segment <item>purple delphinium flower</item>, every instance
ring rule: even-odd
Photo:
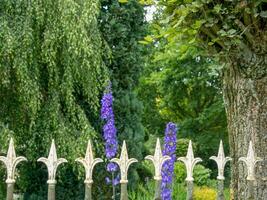
[[[166,127],[165,131],[164,144],[163,155],[168,155],[172,158],[163,164],[162,171],[162,175],[161,194],[162,200],[169,200],[173,199],[171,198],[172,188],[171,190],[172,184],[172,180],[174,173],[174,164],[176,160],[176,153],[175,155],[176,147],[176,141],[177,137],[176,134],[178,129],[176,125],[174,123],[170,122],[169,122]]]
[[[105,142],[105,153],[107,158],[110,159],[114,158],[116,155],[118,147],[117,135],[117,130],[115,126],[115,122],[113,110],[112,105],[113,107],[113,98],[111,86],[111,82],[106,89],[103,96],[101,100],[101,118],[105,123],[103,127],[103,134]],[[109,163],[107,166],[107,171],[111,172],[115,172],[118,168],[117,164],[113,163]],[[105,179],[108,183],[109,178]]]

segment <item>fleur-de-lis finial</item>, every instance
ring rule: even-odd
[[[57,156],[56,149],[54,140],[52,140],[52,142],[48,158],[46,158],[42,157],[37,160],[38,162],[42,162],[47,166],[48,170],[48,179],[47,183],[50,184],[56,184],[56,174],[57,168],[60,164],[68,162],[67,161],[67,160],[63,158],[59,158],[58,160]]]
[[[5,165],[7,169],[7,176],[6,183],[15,183],[15,170],[17,165],[22,161],[27,161],[27,159],[26,158],[21,156],[17,157],[16,156],[14,145],[13,138],[11,138],[9,144],[8,152],[6,157],[2,156],[0,156],[0,161],[2,161]]]
[[[247,166],[248,176],[247,175],[247,180],[254,181],[255,179],[255,166],[257,162],[262,161],[264,160],[258,157],[255,157],[255,155],[253,147],[252,141],[250,141],[249,146],[247,157],[243,157],[239,158],[239,161],[243,161]]]
[[[126,146],[126,142],[124,141],[123,140],[123,144],[121,152],[120,159],[116,158],[111,159],[111,162],[114,162],[118,164],[120,168],[121,174],[121,178],[120,183],[128,183],[127,176],[128,169],[131,164],[137,162],[138,162],[138,160],[134,158],[130,158],[129,160]]]
[[[192,145],[192,143],[190,139],[187,153],[187,156],[185,157],[179,157],[178,160],[179,161],[185,162],[184,163],[186,167],[187,172],[187,176],[186,181],[191,181],[195,180],[193,178],[193,170],[195,166],[197,163],[202,161],[202,159],[200,158],[194,158],[193,150]]]
[[[229,157],[225,157],[223,145],[223,143],[221,139],[220,144],[217,158],[216,156],[212,156],[209,158],[213,160],[217,163],[218,169],[218,174],[217,179],[219,180],[223,180],[225,179],[224,174],[224,169],[227,162],[233,160]]]
[[[79,162],[84,166],[86,174],[85,183],[93,183],[92,175],[93,173],[94,166],[98,163],[103,162],[103,160],[99,158],[95,158],[94,160],[92,148],[91,142],[89,139],[88,143],[85,158],[79,158],[74,161]]]
[[[150,160],[153,162],[155,169],[155,174],[154,179],[157,180],[162,180],[161,171],[163,163],[168,160],[172,158],[171,157],[166,155],[164,156],[162,156],[162,152],[159,138],[157,138],[157,140],[154,156],[150,155],[146,156],[145,159]]]

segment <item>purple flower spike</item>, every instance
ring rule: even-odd
[[[113,98],[111,86],[111,82],[106,89],[106,90],[101,100],[101,118],[105,123],[103,127],[103,135],[105,142],[105,153],[107,158],[110,159],[114,158],[116,155],[118,147],[118,143],[116,133],[117,135],[117,130],[115,126],[115,122],[113,110]],[[111,172],[115,172],[117,170],[118,166],[114,163],[109,163],[107,166],[107,171]],[[111,183],[113,181],[107,181],[107,183]]]
[[[170,122],[169,122],[166,127],[165,132],[164,144],[163,155],[167,155],[171,157],[171,159],[166,161],[163,165],[162,170],[162,175],[161,194],[162,200],[170,200],[172,199],[171,195],[172,191],[172,180],[174,173],[174,164],[176,160],[176,154],[175,156],[176,146],[176,141],[177,137],[176,134],[178,130],[177,126],[174,123]]]

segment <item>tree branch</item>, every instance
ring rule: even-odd
[[[201,26],[201,30],[200,28],[201,32],[202,32],[212,39],[215,39],[216,37],[217,36],[213,34],[209,29],[202,27]],[[222,47],[220,48],[226,49],[226,48],[223,42],[218,40],[215,42]]]
[[[253,35],[250,33],[248,28],[249,26],[246,27],[240,20],[236,19],[235,22],[242,31],[241,35],[244,33],[247,39],[250,44],[253,44]]]

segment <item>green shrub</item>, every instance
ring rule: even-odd
[[[194,171],[194,180],[195,178],[194,182],[198,185],[200,186],[207,185],[210,179],[211,171],[210,169],[206,168],[202,165],[196,165]]]
[[[184,183],[186,178],[186,169],[184,164],[180,162],[176,162],[174,166],[174,174],[175,174],[174,176],[175,182],[180,183]]]
[[[206,168],[202,165],[199,164],[195,166],[194,171],[194,183],[197,185],[201,186],[206,185],[209,183],[210,179],[211,170],[207,168]],[[184,183],[186,178],[186,169],[184,164],[180,162],[178,162],[176,163],[175,164],[174,170],[175,174],[175,182],[180,183]]]
[[[189,143],[190,140],[186,138],[180,138],[182,139],[178,139],[177,144],[176,154],[179,158],[180,157],[186,156]],[[195,143],[193,142],[192,141],[192,145],[195,153],[196,151],[197,153],[197,147]]]

